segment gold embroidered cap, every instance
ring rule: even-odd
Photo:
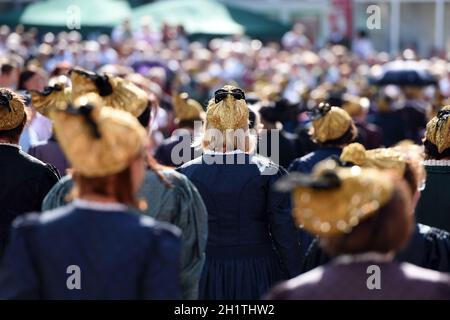
[[[137,118],[147,108],[148,100],[146,92],[138,87],[130,81],[124,79],[119,77],[106,74],[99,74],[83,70],[84,69],[75,68],[71,70],[70,74],[72,85],[72,98],[74,100],[81,96],[91,92],[97,93],[102,99],[104,105],[109,106],[115,109],[123,110],[129,112]]]
[[[352,119],[346,111],[339,107],[331,106],[327,103],[321,103],[310,112],[310,118],[312,119],[313,129],[314,129],[313,134],[314,139],[321,143],[324,143],[328,141],[337,139],[343,136],[349,129],[352,123]]]
[[[352,95],[346,94],[344,94],[343,99],[342,109],[343,109],[352,117],[358,116],[367,113],[368,109],[369,109],[370,103],[369,99],[365,97],[360,97]]]
[[[213,99],[210,99],[206,113],[206,117],[207,129],[214,128],[221,131],[241,129],[248,129],[249,110],[245,100],[245,94],[240,88],[226,84],[224,87],[216,91]]]
[[[438,111],[437,115],[430,120],[427,124],[425,138],[437,147],[439,153],[441,153],[448,148],[450,148],[450,104]]]
[[[54,84],[56,85],[46,87],[43,91],[39,91],[33,90],[30,91],[31,94],[32,104],[37,111],[45,116],[50,118],[51,112],[55,110],[64,110],[71,101],[71,88],[61,83]]]
[[[95,92],[79,97],[65,110],[56,110],[52,115],[56,136],[64,152],[75,169],[85,177],[100,177],[115,174],[127,168],[133,159],[144,149],[146,141],[146,132],[135,117],[126,111],[114,109],[103,105],[104,102]]]
[[[24,119],[25,115],[25,103],[23,98],[15,92],[9,89],[5,88],[0,88],[0,130],[11,130],[17,128],[21,124]]]
[[[180,121],[199,120],[204,119],[205,113],[202,107],[198,102],[193,99],[189,98],[188,93],[181,93],[179,94],[174,94],[172,99],[175,115],[175,120],[178,124]]]
[[[292,191],[293,205],[293,215],[297,225],[304,227],[308,232],[320,236],[331,236],[348,233],[361,222],[374,214],[391,199],[394,188],[394,184],[388,174],[374,168],[362,168],[358,166],[348,167],[339,167],[333,160],[327,160],[317,164],[311,175],[293,173],[281,179],[277,184],[278,191]]]
[[[342,152],[340,158],[342,161],[349,162],[358,166],[375,168],[380,169],[389,169],[395,171],[399,176],[403,176],[406,166],[406,160],[401,152],[392,148],[379,148],[370,150],[366,150],[363,145],[356,143],[352,143],[345,147]]]

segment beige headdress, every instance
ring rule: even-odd
[[[202,107],[198,102],[193,99],[189,98],[188,93],[182,93],[180,94],[174,94],[172,100],[176,119],[175,117],[176,122],[194,120],[201,120],[204,118],[205,114]]]
[[[71,87],[67,87],[66,84],[58,83],[54,85],[47,87],[42,92],[31,90],[32,103],[35,109],[42,114],[47,117],[51,117],[50,113],[55,110],[64,110],[71,101]]]
[[[337,139],[343,136],[349,129],[352,123],[352,119],[348,113],[343,109],[338,107],[332,106],[326,103],[320,103],[318,107],[314,108],[311,113],[311,117],[314,131],[313,130],[313,135],[314,139],[321,143]]]
[[[338,167],[336,162],[330,160],[319,163],[315,168],[311,176],[298,173],[294,173],[281,180],[277,185],[279,190],[286,191],[291,190],[294,204],[293,215],[297,225],[302,226],[310,233],[320,236],[332,236],[349,232],[362,221],[375,213],[391,199],[394,189],[394,185],[391,178],[385,172],[371,168],[362,168],[358,166],[348,167]]]
[[[249,113],[248,107],[245,100],[245,96],[242,90],[236,87],[230,85],[226,85],[221,89],[217,90],[213,99],[210,100],[207,110],[206,115],[207,128],[214,128],[221,131],[241,129],[248,129]]]
[[[91,92],[97,93],[102,99],[104,105],[109,106],[115,109],[125,110],[137,117],[147,108],[148,101],[146,92],[138,87],[130,81],[126,80],[122,78],[106,74],[102,75],[76,68],[70,71],[72,86],[72,98],[74,100],[81,96]]]
[[[343,109],[352,117],[358,116],[367,113],[367,112],[369,108],[370,102],[368,98],[355,96],[347,94],[346,93],[343,97],[343,101],[342,108]]]
[[[399,176],[403,176],[406,166],[406,160],[401,152],[392,148],[379,148],[370,150],[366,150],[363,145],[357,143],[353,143],[343,148],[340,158],[342,161],[349,162],[358,166],[375,168],[380,169],[391,169],[398,173]]]
[[[115,174],[127,168],[132,160],[143,150],[146,142],[146,131],[130,113],[104,106],[101,98],[95,92],[79,97],[65,111],[57,110],[52,114],[56,136],[64,152],[75,169],[85,177],[100,177]]]
[[[13,91],[9,89],[5,88],[0,88],[0,130],[9,130],[17,128],[24,120],[25,114],[25,104],[23,98]]]
[[[437,114],[436,116],[431,119],[428,123],[426,127],[426,131],[425,138],[437,147],[439,153],[441,153],[448,148],[450,148],[450,104],[442,108]]]

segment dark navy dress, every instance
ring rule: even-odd
[[[101,209],[88,207],[78,202],[74,202],[74,206],[70,205],[51,211],[44,212],[40,215],[32,214],[17,218],[13,225],[10,242],[0,265],[0,299],[180,299],[180,290],[178,278],[180,244],[178,236],[180,231],[171,225],[159,223],[149,217],[128,211],[124,208],[106,208]]]
[[[334,147],[321,147],[316,150],[302,157],[295,159],[290,166],[288,170],[290,172],[299,172],[307,174],[312,172],[315,165],[321,161],[329,158],[334,156],[339,157],[342,151],[342,148]]]
[[[271,189],[275,180],[285,174],[284,170],[266,158],[260,156],[241,153],[234,154],[206,154],[187,163],[178,169],[194,183],[202,196],[208,211],[208,239],[205,264],[200,283],[200,299],[259,299],[278,281],[293,277],[300,272],[301,264],[295,227],[291,216],[289,204],[289,195],[276,193]]]

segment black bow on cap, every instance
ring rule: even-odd
[[[243,91],[241,89],[237,88],[230,91],[229,91],[222,89],[217,90],[214,94],[215,102],[216,103],[217,103],[225,99],[228,95],[232,95],[236,100],[240,100],[244,99],[245,101],[245,95]]]
[[[54,91],[60,91],[64,88],[61,85],[57,84],[53,85],[55,86],[48,86],[44,88],[42,92],[38,92],[43,96],[47,96],[49,95]]]
[[[12,99],[12,95],[8,92],[4,90],[0,90],[0,106],[3,107],[7,108],[9,112],[13,111],[11,109],[10,102]]]
[[[98,91],[99,95],[103,97],[112,94],[113,90],[113,89],[109,81],[109,79],[107,75],[100,75],[96,73],[83,70],[79,69],[73,69],[69,72],[75,72],[79,74],[88,78],[93,81]]]
[[[309,118],[313,121],[321,118],[325,116],[331,109],[331,105],[323,102],[314,108],[309,112],[308,113]]]
[[[437,117],[439,120],[444,119],[442,120],[447,119],[450,115],[450,109],[441,109],[443,110],[439,110],[437,114]]]
[[[90,104],[83,105],[79,107],[75,107],[71,104],[69,104],[67,109],[64,111],[70,114],[79,115],[83,116],[84,119],[88,125],[91,129],[93,136],[98,139],[102,137],[101,136],[97,123],[93,120],[92,113],[95,107]]]
[[[294,172],[284,177],[278,181],[275,185],[275,189],[280,192],[288,192],[298,187],[307,187],[318,190],[325,190],[337,188],[342,185],[342,181],[338,176],[335,171],[329,169],[324,171],[318,176],[316,176],[299,173]]]

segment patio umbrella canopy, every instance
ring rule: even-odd
[[[79,17],[80,27],[90,27],[111,28],[121,23],[126,18],[130,16],[131,10],[127,1],[123,0],[48,0],[36,2],[27,6],[20,19],[20,23],[27,25],[37,26],[58,27],[66,27],[72,23],[69,19],[76,19],[75,14],[80,13]]]
[[[255,13],[242,9],[223,4],[213,0],[192,0],[188,1],[180,0],[167,0],[144,5],[137,7],[133,10],[132,18],[134,27],[138,27],[142,18],[146,16],[150,16],[156,29],[164,22],[174,25],[182,24],[189,34],[220,35],[229,35],[239,33],[244,33],[254,36],[280,36],[289,29],[289,27],[268,18],[260,14]]]
[[[372,77],[371,82],[379,86],[390,85],[388,84],[403,86],[427,86],[436,84],[436,80],[433,75],[429,72],[425,66],[415,61],[400,61],[387,62],[383,67],[380,74]]]
[[[18,24],[21,16],[23,12],[24,11],[20,9],[17,9],[13,10],[9,10],[5,12],[1,12],[0,17],[0,25],[6,24],[7,25],[14,27]]]

